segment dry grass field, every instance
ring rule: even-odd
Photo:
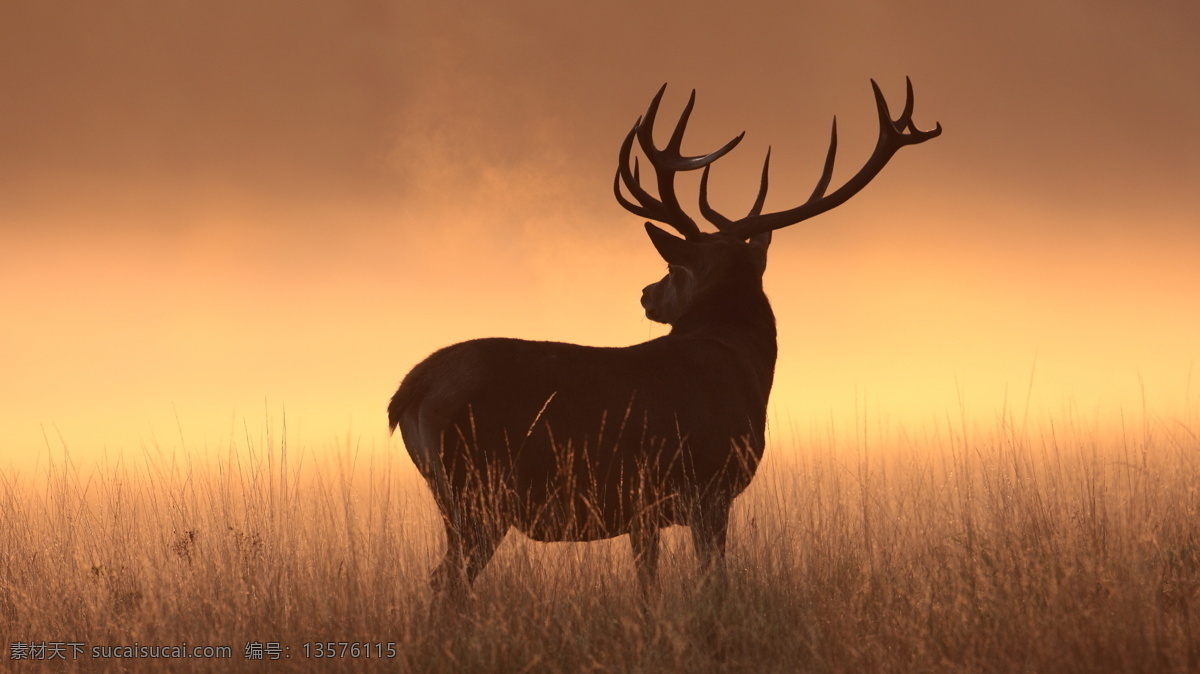
[[[432,615],[425,574],[441,553],[441,527],[430,498],[398,442],[388,451],[344,448],[301,452],[269,437],[245,439],[205,457],[152,447],[139,455],[80,469],[60,447],[48,471],[0,475],[0,622],[5,640],[1,670],[63,670],[62,661],[10,662],[14,655],[66,656],[68,668],[92,671],[185,671],[355,669],[450,672],[1187,672],[1200,664],[1200,548],[1200,422],[1150,419],[1116,431],[1069,420],[1032,430],[1003,417],[987,431],[956,423],[920,435],[865,425],[847,438],[831,431],[789,447],[771,447],[759,477],[734,508],[726,589],[698,582],[685,529],[668,531],[659,596],[640,601],[626,538],[591,544],[536,544],[512,532],[477,585],[477,597],[457,615]],[[153,659],[101,658],[111,646],[183,646],[228,646],[228,658]]]

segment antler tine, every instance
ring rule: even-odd
[[[709,173],[711,166],[705,166],[702,174],[699,191],[699,206],[702,214],[708,221],[716,226],[718,230],[723,232],[732,230],[734,222],[711,207],[707,197],[707,193]]]
[[[897,125],[903,127],[912,127],[911,119],[914,105],[914,96],[911,79],[906,76],[906,103],[901,115],[896,121]]]
[[[652,131],[655,122],[658,109],[668,83],[664,83],[656,93],[651,102],[645,114],[639,118],[638,122],[635,126],[635,130],[639,143],[644,151],[647,146],[653,148]],[[693,101],[694,99],[694,89],[693,91]],[[689,112],[685,109],[685,113]]]
[[[792,225],[829,210],[843,203],[863,189],[884,167],[900,148],[929,140],[941,134],[942,128],[939,123],[931,130],[919,130],[912,121],[914,98],[910,79],[906,78],[906,102],[900,117],[893,121],[885,98],[876,82],[871,80],[880,123],[879,137],[871,156],[859,171],[831,194],[824,194],[831,180],[837,143],[836,118],[831,134],[830,146],[822,175],[809,199],[798,207],[774,213],[749,215],[733,223],[730,231],[740,238],[747,239],[758,234]]]
[[[678,120],[666,147],[665,151],[673,153],[680,153],[682,140],[686,127],[695,104],[696,91],[694,88],[689,95],[689,99],[682,112]],[[647,128],[647,136],[649,139],[651,129]]]
[[[896,120],[892,120],[888,104],[884,95],[875,80],[870,80],[876,103],[880,127],[880,143],[885,138],[893,137],[902,133],[908,125],[904,123],[906,114],[911,115],[908,110],[909,104],[907,100],[904,112]]]
[[[759,191],[755,201],[747,215],[759,215],[764,205],[768,189],[768,180],[769,164],[772,148],[768,147],[763,166]]]
[[[837,134],[836,115],[831,126],[831,139],[821,177],[818,182],[808,200],[810,202],[823,197],[832,177],[833,167],[834,169],[837,144]]]
[[[653,143],[653,129],[660,103],[666,88],[665,83],[653,98],[644,116],[639,118],[621,146],[618,171],[614,183],[614,191],[620,204],[637,215],[668,224],[690,240],[703,236],[695,222],[681,207],[675,192],[674,178],[677,172],[706,168],[735,147],[744,136],[744,132],[714,152],[698,156],[685,156],[680,153],[682,139],[695,102],[695,91],[693,90],[666,146],[660,149]],[[635,160],[633,171],[629,168],[634,136],[655,173],[658,197],[652,196],[641,186]],[[638,203],[630,202],[621,192],[621,182]]]

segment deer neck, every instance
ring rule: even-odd
[[[766,296],[759,285],[750,292],[733,288],[717,288],[702,301],[698,302],[674,323],[670,334],[674,337],[711,340],[733,349],[746,364],[765,377],[766,387],[770,387],[777,355],[776,328],[774,315]]]

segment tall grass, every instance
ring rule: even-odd
[[[640,599],[626,538],[590,544],[537,544],[511,533],[476,586],[476,598],[460,617],[431,616],[426,574],[441,554],[441,525],[431,500],[400,446],[377,452],[342,447],[298,456],[279,442],[246,440],[218,456],[159,452],[82,469],[60,454],[40,475],[0,474],[0,624],[5,640],[2,669],[62,668],[45,662],[9,663],[12,642],[77,642],[87,647],[72,666],[81,669],[215,671],[246,667],[245,643],[280,644],[282,660],[261,667],[275,671],[329,667],[419,671],[604,671],[1185,672],[1200,664],[1200,461],[1197,423],[1150,421],[1135,433],[1105,432],[1068,422],[1030,432],[1003,418],[992,431],[966,432],[963,426],[913,436],[902,431],[821,435],[787,448],[773,447],[753,486],[737,502],[731,527],[727,585],[698,583],[686,530],[668,531],[659,593],[646,604]],[[230,645],[230,660],[92,660],[91,647],[136,644]],[[394,643],[395,658],[305,658],[304,642]]]

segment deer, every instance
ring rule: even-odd
[[[861,169],[828,194],[837,147],[836,116],[821,176],[806,202],[784,211],[764,213],[771,149],[764,160],[757,197],[746,217],[726,218],[708,203],[710,166],[741,143],[744,132],[710,154],[682,155],[681,144],[695,101],[694,89],[665,146],[655,144],[652,131],[667,84],[662,86],[621,143],[613,189],[620,206],[643,219],[651,244],[667,264],[667,275],[644,288],[640,302],[649,320],[671,326],[667,335],[627,347],[604,347],[502,338],[468,340],[436,351],[408,372],[387,407],[390,432],[399,427],[405,447],[432,494],[445,528],[446,550],[429,581],[438,596],[464,597],[511,527],[538,542],[596,541],[628,534],[639,586],[647,596],[656,585],[661,529],[675,524],[689,527],[702,578],[723,569],[731,505],[751,482],[765,453],[768,403],[777,356],[776,322],[762,284],[772,233],[835,208],[862,190],[901,148],[938,137],[943,128],[921,130],[913,123],[913,83],[906,77],[906,103],[895,120],[877,83],[871,80],[879,121],[878,142]],[[703,231],[680,205],[675,188],[677,173],[701,169],[698,210],[717,231]],[[637,156],[630,160],[635,140],[653,172],[656,195],[642,185]],[[667,225],[674,235],[648,221]]]

